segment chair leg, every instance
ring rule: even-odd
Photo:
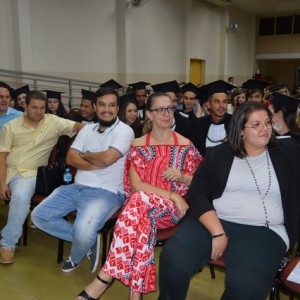
[[[58,241],[58,246],[57,259],[57,263],[59,264],[63,262],[63,258],[64,246],[64,240],[60,239]]]
[[[101,266],[103,266],[106,260],[107,254],[107,242],[109,229],[104,226],[101,231],[102,237],[102,255]]]
[[[213,278],[214,280],[216,276],[215,275],[215,271],[213,266],[209,265],[210,272],[212,280]]]
[[[27,246],[28,230],[28,216],[27,216],[25,221],[23,225],[23,246]]]

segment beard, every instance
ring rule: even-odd
[[[116,122],[117,118],[118,117],[114,118],[114,119],[110,121],[106,121],[99,119],[99,123],[100,127],[104,127],[106,128],[110,127]]]

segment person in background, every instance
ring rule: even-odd
[[[275,140],[272,134],[272,114],[265,105],[257,102],[246,102],[238,108],[233,115],[227,142],[210,149],[194,175],[187,198],[190,210],[173,235],[164,246],[160,255],[159,284],[160,294],[158,300],[181,300],[186,299],[190,278],[211,259],[216,260],[223,256],[226,266],[225,288],[221,300],[246,299],[262,300],[266,299],[280,265],[282,258],[288,249],[292,249],[298,239],[299,201],[300,197],[299,176],[300,159],[299,154],[299,146],[291,139]]]
[[[139,119],[141,120],[142,124],[145,118],[145,105],[147,98],[147,89],[146,87],[151,84],[150,83],[142,81],[140,81],[135,83],[129,84],[128,85],[133,92],[134,92],[138,105],[138,113]]]
[[[73,120],[84,124],[89,124],[98,123],[99,120],[96,113],[95,106],[96,97],[95,92],[94,92],[87,90],[83,89],[81,90],[82,98],[80,105],[80,115],[73,116]]]
[[[10,94],[13,90],[9,85],[4,82],[1,81],[0,84],[0,130],[4,124],[9,121],[22,115],[23,113],[11,107],[10,108],[11,98]]]
[[[32,91],[26,101],[26,113],[20,117],[12,120],[4,125],[0,132],[0,199],[9,201],[9,210],[7,223],[1,232],[0,249],[0,263],[5,264],[12,264],[15,260],[14,253],[17,242],[22,234],[23,224],[29,212],[30,206],[30,202],[35,190],[37,170],[39,166],[47,165],[49,156],[60,135],[68,135],[71,137],[84,126],[78,123],[45,113],[46,107],[46,97],[41,91]]]
[[[182,93],[183,107],[183,108],[181,112],[188,118],[192,121],[195,121],[196,119],[201,117],[202,113],[202,109],[196,98],[197,93],[198,95],[198,90],[197,86],[189,82],[181,88]],[[195,113],[194,109],[195,105],[197,107]]]
[[[134,93],[130,93],[120,96],[120,108],[118,114],[119,119],[133,129],[135,137],[136,138],[140,137],[142,134],[143,127],[141,123],[140,122],[138,115],[138,106]]]
[[[246,94],[244,89],[240,88],[236,88],[234,89],[233,90],[231,96],[232,105],[233,111],[237,109],[237,107],[246,102]]]
[[[199,92],[202,98],[206,103],[208,109],[210,113],[210,115],[202,117],[197,120],[196,134],[198,143],[196,146],[202,156],[205,156],[207,148],[213,147],[222,143],[227,140],[227,135],[229,123],[232,115],[227,113],[227,106],[228,100],[227,91],[232,90],[233,86],[226,82],[222,80],[218,80],[205,85],[199,88]]]
[[[283,138],[293,138],[296,142],[300,144],[300,129],[299,125],[296,119],[297,115],[297,109],[299,104],[299,100],[293,97],[287,96],[278,92],[274,92],[271,96],[269,108],[273,115],[273,128],[276,133],[276,137],[280,139]]]
[[[47,103],[47,113],[53,114],[58,116],[59,117],[67,119],[72,119],[72,117],[66,110],[62,102],[62,98],[61,94],[64,92],[55,91],[51,90],[42,90],[46,93]]]
[[[265,90],[270,83],[268,81],[252,79],[250,79],[243,83],[241,88],[245,89],[247,91],[246,93],[246,97],[247,101],[255,101],[260,103],[264,103],[266,99],[265,100],[266,94],[266,90]]]
[[[124,87],[119,83],[113,79],[111,79],[107,81],[101,84],[100,83],[100,87],[110,87],[116,90],[118,93],[119,95],[119,90]]]
[[[231,76],[229,78],[228,76],[228,81],[227,82],[232,85],[236,86],[234,83],[234,78],[235,77]]]
[[[147,118],[145,121],[146,135],[134,140],[125,164],[124,186],[127,196],[127,200],[114,228],[114,234],[107,260],[95,280],[90,284],[78,295],[77,300],[90,299],[97,299],[105,290],[114,277],[130,287],[130,299],[141,299],[141,295],[156,290],[154,253],[156,242],[156,229],[171,227],[178,223],[185,214],[188,207],[184,197],[188,190],[194,172],[202,159],[199,153],[189,140],[169,128],[173,117],[174,107],[169,96],[163,93],[154,93],[147,99],[146,110]]]
[[[195,146],[195,140],[196,138],[194,134],[195,131],[193,127],[191,122],[187,119],[185,114],[176,110],[175,110],[173,119],[171,125],[171,129],[177,132],[187,138],[191,140]],[[177,106],[177,94],[181,92],[181,90],[176,80],[172,80],[174,81],[170,81],[162,83],[152,85],[152,88],[154,92],[161,92],[166,94],[171,98],[174,108],[178,107]]]
[[[14,106],[15,109],[23,112],[25,111],[26,103],[26,97],[29,97],[30,90],[28,85],[26,85],[12,91],[11,94],[11,96],[15,103]]]
[[[98,124],[88,124],[78,134],[67,155],[67,163],[77,169],[75,183],[59,187],[33,210],[31,217],[35,226],[49,234],[58,238],[72,242],[70,255],[63,263],[61,268],[63,272],[70,272],[77,268],[86,255],[90,260],[90,271],[95,273],[99,258],[99,237],[98,232],[109,218],[121,207],[125,198],[123,194],[123,174],[125,158],[134,137],[133,130],[118,119],[119,99],[117,92],[113,88],[106,87],[96,90],[96,110],[99,120]],[[64,219],[64,216],[74,210],[78,211],[74,224]]]

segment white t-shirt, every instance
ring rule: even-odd
[[[253,176],[245,160],[235,156],[225,189],[221,197],[213,201],[214,207],[219,218],[230,222],[249,225],[260,226],[265,226],[266,219],[262,199],[258,192]],[[277,233],[284,241],[289,249],[289,240],[284,223],[283,211],[279,186],[276,174],[269,158],[271,175],[271,182],[270,189],[264,201],[267,212],[267,218],[270,223],[269,228]],[[263,196],[266,193],[269,182],[269,177],[265,151],[258,156],[247,158],[255,175],[259,188]]]
[[[92,187],[105,189],[115,193],[119,192],[123,194],[123,176],[125,159],[130,147],[131,143],[134,138],[134,133],[130,126],[129,126],[117,119],[117,121],[112,126],[108,128],[102,133],[99,132],[99,124],[89,124],[84,126],[80,131],[71,147],[73,149],[83,153],[86,152],[100,152],[105,151],[110,148],[114,148],[123,156],[111,165],[103,169],[89,170],[77,170],[75,178],[75,183]]]

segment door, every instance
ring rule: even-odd
[[[196,59],[190,59],[190,82],[196,85],[203,84],[204,84],[204,66],[205,62],[204,60]]]

